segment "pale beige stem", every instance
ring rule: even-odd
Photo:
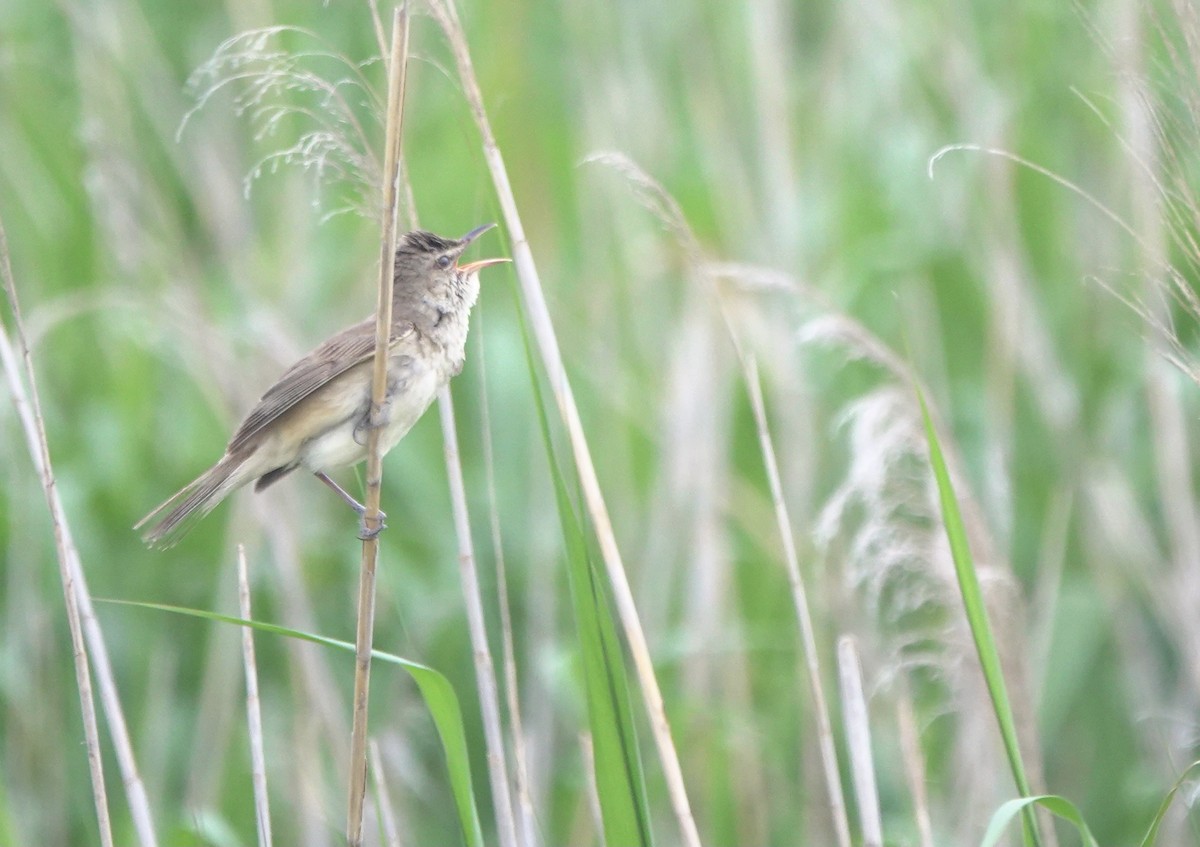
[[[373,426],[368,430],[366,488],[364,524],[369,536],[363,541],[357,615],[355,679],[350,753],[347,840],[351,847],[360,847],[362,842],[363,808],[366,793],[368,706],[378,552],[378,532],[382,529],[381,500],[382,460],[380,441],[381,428]],[[393,13],[382,195],[382,225],[378,305],[376,317],[376,344],[373,368],[371,420],[379,420],[386,395],[387,361],[392,314],[393,259],[396,249],[396,205],[408,37],[408,16],[405,8],[399,8]]]
[[[897,720],[901,751],[907,783],[912,796],[914,812],[919,838],[919,847],[934,847],[929,801],[926,787],[927,777],[924,757],[921,748],[919,731],[908,687],[902,679],[899,688],[896,704]]]
[[[35,461],[50,508],[60,569],[77,686],[80,702],[87,758],[101,844],[105,847],[112,847],[113,841],[92,684],[83,637],[75,579],[66,563],[69,556],[63,545],[65,541],[59,521],[56,483],[51,469],[43,430],[36,421],[41,420],[24,332],[18,330],[35,408],[30,410],[11,343],[4,329],[0,325],[0,352],[13,396],[28,439],[31,456],[36,456]]]
[[[90,673],[85,654],[85,645],[94,665],[102,704],[124,783],[134,828],[143,847],[156,847],[157,843],[148,801],[133,752],[104,638],[95,615],[81,562],[56,485],[33,367],[21,317],[18,298],[10,264],[6,233],[0,221],[0,274],[14,316],[28,388],[27,396],[15,351],[4,327],[0,323],[0,354],[31,458],[42,482],[52,521],[72,645],[101,843],[107,847],[113,843],[104,783],[98,730]]]
[[[435,0],[431,7],[447,35],[469,105],[481,135],[484,157],[490,171],[510,238],[514,263],[522,290],[524,307],[557,405],[565,425],[589,516],[595,531],[612,590],[614,603],[633,659],[671,803],[681,831],[681,843],[689,847],[699,847],[700,839],[690,807],[678,754],[672,738],[652,660],[567,375],[531,251],[523,227],[505,165],[491,129],[462,28],[453,0]]]
[[[501,847],[517,847],[517,842],[494,664],[488,641],[459,453],[452,396],[446,385],[439,393],[439,409],[454,522],[458,541],[460,578],[463,591],[471,641],[487,751],[487,760],[497,826],[498,841]]]
[[[252,769],[252,778],[256,817],[258,840],[260,847],[271,847],[272,843],[262,722],[253,634],[253,628],[242,626],[243,661],[245,673],[247,717]],[[244,544],[237,544],[237,563],[239,614],[245,620],[252,620],[250,590]]]
[[[397,822],[392,808],[385,775],[377,742],[373,738],[369,744],[369,761],[376,791],[376,803],[382,831],[386,840],[387,847],[402,847]]]
[[[482,441],[489,509],[490,525],[496,574],[497,595],[502,643],[502,661],[514,764],[514,777],[516,794],[517,834],[521,847],[533,847],[536,843],[536,823],[529,783],[527,754],[522,717],[511,615],[495,481],[495,468],[489,404],[486,378],[480,378],[480,387],[482,418]],[[478,344],[480,373],[487,374],[484,356],[485,344]],[[480,315],[479,331],[482,336],[482,315]]]
[[[862,681],[862,670],[854,637],[846,635],[839,638],[837,647],[838,665],[843,717],[851,772],[857,800],[858,815],[863,847],[883,847],[882,824],[871,742],[869,714]]]
[[[801,573],[774,448],[767,421],[756,360],[753,355],[742,351],[727,314],[727,324],[743,369],[784,553],[784,560],[800,630],[802,651],[818,726],[818,741],[833,823],[840,847],[850,847],[850,833],[829,709],[820,673],[819,654],[804,580]]]

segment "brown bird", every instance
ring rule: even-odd
[[[300,467],[313,473],[362,515],[366,509],[327,475],[327,471],[365,461],[371,402],[372,364],[375,346],[375,317],[371,317],[333,336],[291,367],[263,396],[234,433],[222,457],[213,467],[152,511],[135,526],[135,531],[147,526],[142,539],[151,546],[169,547],[231,492],[254,480],[258,492]],[[445,384],[463,368],[469,316],[479,294],[479,272],[485,267],[510,260],[496,257],[459,265],[457,261],[468,245],[495,224],[476,228],[459,240],[448,240],[422,230],[402,236],[394,259],[393,308],[388,359],[388,383],[381,421],[380,448],[385,454],[412,428]]]

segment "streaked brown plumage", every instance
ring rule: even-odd
[[[362,507],[327,476],[327,471],[365,460],[375,333],[374,316],[339,332],[296,363],[267,391],[234,433],[222,458],[212,468],[144,517],[134,529],[146,528],[142,539],[152,546],[170,546],[226,496],[254,479],[257,492],[301,466],[314,473],[361,513]],[[459,266],[456,261],[470,243],[493,225],[486,225],[457,240],[446,240],[423,230],[406,234],[400,241],[395,258],[387,392],[382,419],[381,449],[386,453],[411,429],[441,389],[463,366],[470,311],[478,296],[479,270],[506,259],[488,259]]]

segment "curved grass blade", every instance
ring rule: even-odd
[[[1185,781],[1196,771],[1200,771],[1200,759],[1190,764],[1183,772],[1170,790],[1165,796],[1154,817],[1146,834],[1139,843],[1139,847],[1151,847],[1155,844],[1162,821],[1174,798]]]
[[[558,512],[566,546],[569,585],[579,641],[594,756],[594,773],[606,843],[612,847],[651,847],[652,839],[643,770],[623,655],[604,582],[589,552],[586,531],[572,504],[564,477],[555,455],[544,403],[523,314],[521,326],[538,417],[553,481]]]
[[[407,671],[416,683],[434,721],[446,760],[452,789],[465,841],[468,847],[483,847],[482,831],[474,794],[462,715],[457,697],[448,679],[434,669],[379,650],[372,650],[372,659],[400,666]],[[157,603],[109,599],[96,601],[181,614],[234,625],[249,627],[259,631],[310,642],[354,653],[355,644],[260,621],[248,620],[208,611]]]
[[[937,483],[943,521],[951,551],[957,580],[964,604],[965,612],[997,720],[1006,754],[1018,792],[1027,800],[1032,793],[1020,752],[1014,718],[1003,675],[999,654],[989,621],[983,596],[950,476],[924,395],[919,385],[914,384],[929,445],[930,464]],[[1028,804],[1016,807],[1022,814],[1026,843],[1038,844],[1036,824]]]
[[[981,847],[992,847],[997,843],[1009,824],[1017,815],[1021,815],[1023,819],[1030,814],[1033,806],[1040,806],[1055,816],[1068,822],[1075,826],[1084,847],[1099,847],[1077,807],[1067,799],[1057,795],[1040,795],[1032,797],[1016,798],[1001,805],[994,813],[981,843]]]

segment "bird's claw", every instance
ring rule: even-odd
[[[384,427],[390,422],[392,401],[388,399],[381,405],[376,413],[369,409],[357,423],[354,429],[353,438],[360,445],[365,446],[368,432],[373,429],[380,429]]]
[[[360,530],[357,537],[361,540],[365,541],[377,538],[383,530],[387,528],[386,520],[386,514],[381,511],[379,514],[379,521],[377,526],[373,528],[367,526],[368,522],[364,514],[360,519]]]

